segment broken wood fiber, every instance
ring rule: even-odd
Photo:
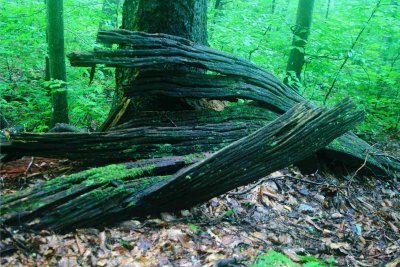
[[[325,146],[335,138],[354,127],[363,117],[363,113],[356,110],[351,101],[345,100],[330,110],[322,108],[308,109],[305,104],[299,104],[266,126],[220,150],[213,155],[195,164],[172,175],[165,173],[152,173],[156,167],[153,163],[133,169],[114,165],[97,169],[93,169],[57,179],[31,189],[5,196],[0,201],[1,207],[1,220],[2,224],[38,229],[49,229],[57,231],[66,231],[82,227],[104,225],[117,222],[133,216],[141,216],[157,212],[175,210],[190,207],[242,185],[250,183],[310,155]]]
[[[122,45],[124,49],[112,50],[98,50],[91,52],[75,52],[68,55],[72,66],[91,66],[95,64],[104,64],[114,67],[137,68],[144,72],[154,73],[154,79],[145,73],[136,80],[125,86],[126,94],[130,96],[139,95],[144,91],[136,90],[135,85],[145,86],[146,92],[151,93],[179,97],[208,97],[212,99],[230,99],[234,97],[256,100],[268,109],[281,114],[304,100],[303,96],[280,81],[277,77],[251,62],[212,48],[196,44],[183,38],[164,34],[153,34],[123,30],[114,30],[110,31],[99,31],[98,40],[105,43],[113,43]],[[391,178],[395,177],[400,170],[400,162],[389,157],[352,133],[346,133],[336,140],[335,144],[330,146],[329,152],[324,154],[329,160],[327,166],[333,160],[342,164],[360,167],[366,159],[365,169],[380,177]],[[165,65],[176,65],[197,68],[212,71],[212,74],[188,74],[189,76],[173,74],[171,76],[162,74]],[[316,107],[308,101],[307,108]],[[199,85],[192,84],[191,80],[196,80]],[[148,82],[153,85],[144,85]]]

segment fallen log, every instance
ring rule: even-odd
[[[214,152],[235,141],[259,129],[278,117],[276,113],[254,106],[241,105],[233,107],[229,107],[220,112],[209,110],[190,111],[142,112],[130,120],[115,127],[110,132],[92,133],[61,133],[43,134],[21,133],[12,134],[10,141],[0,143],[0,149],[13,159],[25,156],[40,156],[56,158],[68,158],[72,160],[77,160],[87,165],[94,164],[98,166],[114,162],[116,163],[125,161],[159,157],[184,155],[205,152]],[[362,172],[384,177],[386,173],[379,163],[373,160],[374,148],[364,151],[354,144],[361,141],[355,135],[348,133],[335,140],[317,153],[319,160],[332,167],[336,167],[344,162],[348,171],[354,171],[364,164],[365,159],[353,156],[346,151],[341,144],[345,142],[347,147],[351,147],[360,155],[371,158],[366,162]],[[303,170],[309,168],[314,172],[319,166],[315,158],[310,161],[301,161],[297,166]],[[366,142],[362,147],[370,147]]]
[[[87,226],[103,225],[117,222],[126,218],[190,207],[242,185],[250,183],[272,172],[302,159],[325,146],[338,136],[349,130],[362,120],[363,113],[356,110],[349,100],[342,102],[327,112],[324,108],[309,109],[302,104],[296,106],[266,126],[220,150],[211,156],[172,175],[155,176],[152,172],[155,168],[154,163],[136,168],[128,168],[121,165],[115,165],[86,171],[65,177],[61,177],[31,189],[2,197],[1,201],[1,224],[38,229],[48,229],[56,231],[65,231]]]
[[[116,30],[112,31],[99,31],[98,40],[107,43],[119,44],[129,48],[116,50],[98,50],[91,52],[75,52],[68,55],[72,66],[92,66],[96,64],[104,64],[115,67],[139,68],[143,71],[150,71],[155,77],[144,74],[125,88],[128,95],[134,95],[152,93],[178,97],[205,97],[213,99],[229,99],[233,97],[257,100],[270,110],[280,113],[285,112],[294,105],[305,100],[301,95],[284,84],[275,76],[252,63],[229,54],[204,46],[195,44],[183,38],[164,34],[151,34],[140,32],[133,32],[125,30]],[[325,154],[342,163],[362,166],[366,159],[366,166],[381,176],[394,177],[400,170],[400,162],[394,160],[351,133],[347,133],[342,137],[338,138],[332,153]],[[160,74],[164,66],[173,64],[213,71],[222,75],[199,74],[176,75],[166,75]],[[313,107],[313,103],[308,103],[309,108]],[[338,159],[335,155],[341,155]]]
[[[143,116],[139,116],[109,132],[91,133],[49,133],[45,134],[21,133],[11,135],[10,142],[4,142],[0,144],[1,151],[6,154],[15,156],[40,156],[56,158],[66,158],[83,162],[87,164],[95,163],[100,164],[157,157],[185,155],[195,153],[208,152],[214,152],[260,128],[277,117],[274,113],[259,109],[242,106],[229,108],[222,112],[218,112],[210,110],[200,111],[163,112],[144,112]]]
[[[250,80],[254,83],[266,89],[264,94],[269,95],[264,102],[271,110],[283,113],[296,104],[305,101],[303,97],[282,83],[278,78],[249,61],[241,59],[227,53],[210,48],[206,46],[197,45],[188,40],[175,36],[163,34],[151,34],[140,32],[133,32],[125,30],[116,30],[112,31],[99,31],[98,36],[98,40],[105,43],[110,43],[124,45],[130,49],[106,50],[98,50],[90,52],[74,52],[67,55],[72,66],[82,66],[89,67],[98,64],[104,64],[111,67],[115,67],[138,68],[143,71],[163,71],[167,65],[178,65],[214,71],[223,75],[239,77]]]

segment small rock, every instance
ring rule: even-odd
[[[176,220],[176,218],[173,214],[166,212],[162,212],[161,214],[160,212],[160,216],[164,221],[168,222],[171,222]]]
[[[311,206],[307,204],[300,204],[299,208],[298,209],[300,213],[314,213],[315,211],[315,209]]]
[[[189,217],[193,215],[189,212],[191,211],[185,210],[181,210],[181,215],[184,217]]]
[[[331,216],[332,219],[337,219],[345,217],[340,213],[333,213]]]
[[[302,195],[307,196],[309,195],[309,191],[305,188],[300,189],[299,191]]]

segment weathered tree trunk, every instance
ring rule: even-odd
[[[3,197],[0,201],[1,207],[1,223],[9,225],[14,225],[37,229],[49,229],[57,231],[64,231],[81,227],[113,223],[132,216],[141,216],[146,214],[187,208],[207,200],[242,185],[250,183],[272,172],[302,159],[327,145],[335,138],[348,131],[358,122],[362,120],[362,112],[356,111],[350,101],[344,101],[330,111],[326,111],[322,108],[310,109],[303,104],[298,105],[271,123],[250,135],[233,143],[207,158],[171,176],[159,176],[161,172],[151,173],[160,167],[154,161],[149,165],[145,164],[132,169],[122,165],[114,165],[98,169],[94,169],[64,177],[59,178],[28,190]]]
[[[301,79],[301,73],[304,63],[305,48],[306,46],[311,27],[313,10],[314,6],[314,0],[299,0],[298,8],[297,13],[296,23],[294,27],[292,46],[286,70],[287,74],[285,80],[284,79],[285,84],[292,84],[294,88],[297,88],[296,83],[289,82],[294,78],[300,81]]]
[[[47,0],[47,26],[48,44],[49,60],[50,78],[57,80],[66,81],[66,67],[65,63],[64,40],[63,1],[61,0]],[[57,123],[69,123],[68,113],[67,91],[64,84],[60,84],[58,89],[53,90],[52,95],[52,113],[51,126],[53,126]]]
[[[182,37],[202,45],[207,45],[207,0],[126,0],[123,9],[123,19],[122,28],[130,30],[141,31],[152,33],[164,33]],[[184,109],[189,106],[178,98],[159,97],[155,96],[147,97],[143,95],[132,99],[131,105],[135,111],[144,110],[175,110]],[[135,79],[135,77],[140,70],[121,69],[117,69],[116,78],[117,76],[117,87],[113,106],[117,106],[121,103],[124,96],[123,85]],[[173,69],[179,72],[178,68],[165,65],[164,69]]]
[[[195,44],[185,39],[179,37],[161,34],[150,34],[139,32],[133,32],[121,30],[114,31],[100,32],[98,39],[105,43],[110,42],[122,45],[130,46],[130,50],[123,50],[105,51],[101,50],[90,52],[76,52],[68,55],[72,66],[91,66],[95,64],[105,64],[112,67],[116,67],[139,68],[143,71],[147,71],[162,70],[164,65],[170,65],[183,66],[189,68],[200,68],[213,71],[228,76],[233,76],[239,79],[248,80],[260,87],[264,88],[264,93],[271,95],[263,102],[271,109],[283,113],[297,103],[304,101],[302,96],[286,86],[275,76],[250,62],[220,51],[204,46]]]
[[[203,122],[198,122],[195,115],[190,116],[190,111],[185,111],[187,117],[179,115],[175,116],[173,112],[163,114],[157,113],[159,118],[153,116],[151,126],[134,126],[138,128],[121,128],[127,125],[122,125],[115,130],[109,132],[93,133],[55,133],[41,134],[23,133],[13,135],[11,143],[1,143],[2,153],[15,156],[29,155],[34,156],[43,156],[57,158],[67,158],[84,162],[88,164],[94,163],[99,164],[165,156],[182,155],[204,152],[214,152],[251,133],[263,126],[269,121],[273,120],[274,115],[257,120],[257,112],[253,111],[253,115],[241,119],[238,109],[237,112],[225,112],[226,115],[207,112],[210,117],[199,117]],[[128,122],[127,124],[133,124],[136,122]],[[236,118],[231,115],[236,114]]]
[[[141,75],[137,79],[126,86],[126,93],[130,95],[138,95],[142,94],[138,88],[144,87],[147,94],[187,97],[204,97],[214,99],[221,99],[244,98],[256,100],[274,112],[283,113],[304,99],[300,94],[285,85],[276,77],[250,62],[211,48],[195,44],[183,38],[161,34],[151,34],[118,30],[119,31],[99,32],[99,39],[104,42],[111,42],[130,46],[132,50],[101,51],[73,53],[69,55],[72,66],[89,66],[95,64],[106,64],[110,66],[119,66],[135,68],[140,68],[144,71],[153,70],[153,77],[145,73]],[[380,173],[386,173],[388,177],[393,177],[393,171],[400,171],[400,164],[385,155],[351,133],[347,133],[345,136],[338,138],[335,144],[336,150],[347,156],[336,159],[346,164],[349,157],[354,159],[353,163],[363,163],[367,158],[367,165],[380,170]],[[223,75],[201,74],[197,73],[191,74],[160,74],[160,69],[166,64],[173,64],[190,67],[201,68],[216,72]],[[313,107],[313,103],[309,103],[309,108]]]

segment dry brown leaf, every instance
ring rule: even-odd
[[[306,222],[311,225],[315,228],[320,231],[323,231],[323,229],[321,228],[311,220],[309,216],[307,216],[305,220],[305,222]]]
[[[279,241],[282,245],[283,244],[287,245],[292,243],[293,241],[292,237],[289,234],[285,233],[280,235],[279,236]]]
[[[285,255],[289,257],[292,261],[296,262],[300,262],[301,260],[297,254],[291,249],[284,249],[282,250]]]
[[[106,246],[106,239],[107,239],[105,231],[101,231],[103,232],[100,232],[99,237],[99,244],[100,242],[99,246],[104,252],[108,252],[109,250]]]
[[[389,222],[391,221],[387,222],[391,228],[395,233],[399,233],[399,229],[391,222]]]
[[[269,233],[267,237],[268,240],[275,244],[279,244],[281,243],[277,236],[273,233]]]
[[[333,219],[337,219],[345,217],[342,215],[343,214],[336,212],[338,213],[335,213],[331,214],[331,218]]]
[[[63,257],[58,263],[58,267],[72,267],[79,266],[77,260],[77,258],[75,257],[71,257],[65,256],[67,257]]]
[[[386,267],[398,267],[400,264],[400,256],[399,258],[394,260],[394,261],[389,263],[384,266]]]

